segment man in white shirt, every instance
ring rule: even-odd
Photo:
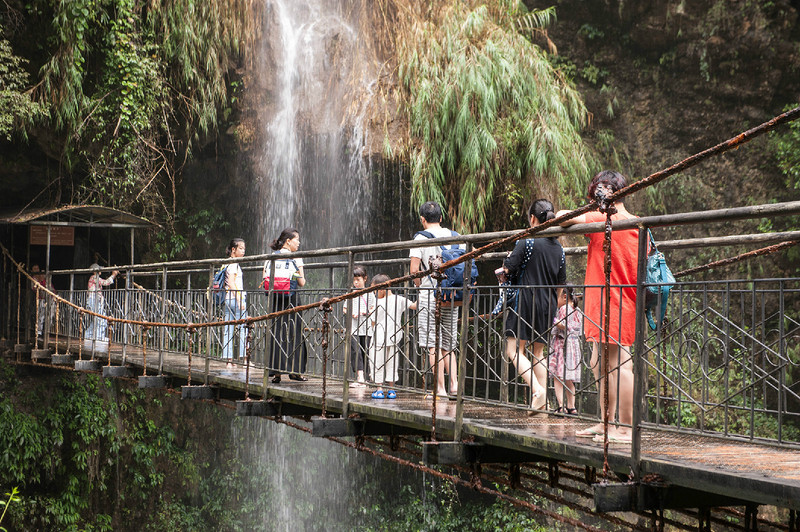
[[[457,328],[459,313],[458,307],[443,303],[441,307],[441,324],[439,334],[439,370],[436,380],[436,395],[447,396],[445,384],[445,372],[449,374],[450,395],[456,395],[458,386],[456,357],[454,351],[458,341]],[[420,347],[428,349],[431,368],[435,367],[436,355],[436,329],[435,325],[436,281],[429,276],[419,279],[414,279],[414,283],[420,288],[418,303],[418,339]],[[442,209],[438,203],[428,201],[419,208],[420,220],[424,231],[436,238],[453,236],[454,232],[441,226],[442,218]],[[441,246],[432,246],[410,249],[410,270],[412,274],[429,268],[429,258],[441,255]],[[416,234],[414,240],[421,240],[431,238],[421,232]]]

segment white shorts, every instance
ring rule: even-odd
[[[425,348],[434,348],[436,344],[435,303],[434,296],[426,297],[426,293],[422,292],[419,297],[417,321],[419,346]],[[440,318],[439,345],[440,349],[448,352],[456,349],[458,341],[458,327],[459,307],[448,307],[442,306]]]
[[[395,345],[389,345],[382,347],[377,347],[371,345],[369,351],[370,364],[374,382],[378,384],[386,382],[391,383],[398,381],[398,357],[397,355],[399,351]]]

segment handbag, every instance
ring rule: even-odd
[[[291,278],[289,277],[277,277],[278,271],[274,279],[273,293],[280,294],[289,294],[294,292],[297,288],[297,282],[294,278],[294,273]],[[270,287],[270,275],[263,278],[262,285],[265,291],[269,293]],[[293,264],[296,272],[298,269],[296,262],[292,259],[287,259],[284,269],[289,269],[289,263]],[[281,269],[279,264],[276,260],[276,270]]]
[[[671,288],[675,283],[675,278],[667,265],[663,253],[658,250],[652,234],[648,228],[651,250],[647,258],[645,285],[645,299],[646,315],[650,328],[654,330],[661,325],[665,317]]]
[[[526,239],[525,244],[525,253],[523,261],[519,270],[513,278],[509,278],[505,281],[498,284],[501,288],[498,300],[491,313],[492,316],[496,316],[502,312],[504,308],[511,308],[516,309],[519,289],[510,287],[516,284],[521,277],[532,255],[534,244],[534,239]]]

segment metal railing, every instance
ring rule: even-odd
[[[637,338],[633,352],[635,373],[634,428],[709,434],[789,445],[800,445],[800,278],[676,282],[671,291],[667,320],[655,332],[648,328],[641,312],[637,313]],[[248,324],[224,324],[222,307],[211,302],[208,287],[215,268],[233,259],[120,266],[126,276],[125,287],[104,290],[102,303],[92,308],[87,291],[73,288],[85,284],[88,270],[52,271],[60,281],[68,277],[71,289],[57,292],[62,299],[84,309],[94,308],[108,317],[108,342],[125,352],[146,348],[149,357],[170,354],[197,357],[205,361],[222,360],[226,327],[244,327]],[[356,324],[348,318],[342,303],[336,303],[328,314],[329,327],[324,327],[325,311],[315,307],[299,313],[293,322],[283,318],[251,319],[249,362],[238,356],[240,334],[229,335],[235,363],[264,369],[266,389],[268,373],[279,371],[321,377],[325,366],[330,386],[341,386],[347,406],[347,389],[354,376],[350,368],[351,338]],[[532,394],[505,356],[504,314],[491,315],[501,290],[497,285],[477,284],[468,303],[460,309],[459,340],[454,350],[463,373],[458,395],[459,407],[464,399],[528,409]],[[407,271],[409,248],[456,242],[472,244],[494,240],[511,233],[494,233],[441,239],[300,252],[290,255],[307,258],[307,285],[296,293],[304,304],[347,293],[353,264],[365,264],[371,275],[385,272],[398,275]],[[434,391],[432,360],[417,342],[418,316],[409,310],[396,325],[399,333],[394,339],[397,373],[395,388],[401,390]],[[758,216],[779,216],[800,213],[800,201],[791,203],[637,219],[614,223],[615,230],[686,223],[707,223]],[[99,318],[59,302],[58,325],[48,320],[47,334],[66,336],[88,356],[98,347],[86,341],[88,330],[97,330]],[[244,268],[248,317],[264,317],[275,311],[275,304],[259,286],[262,262],[275,257],[262,255],[237,260]],[[597,385],[590,363],[590,346],[580,338],[580,381],[576,387],[576,404],[582,418],[599,419]],[[722,236],[715,241],[720,245],[797,240],[797,232],[771,235]],[[601,224],[589,224],[564,230],[548,230],[538,237],[601,231]],[[408,283],[391,289],[393,293],[417,302],[423,290]],[[480,270],[489,272],[499,265],[503,252],[480,258]],[[372,368],[371,380],[395,380],[390,368]],[[660,242],[661,250],[694,247],[698,241]],[[568,248],[568,261],[584,262],[582,248]],[[547,367],[550,411],[555,404],[553,390],[554,376]],[[639,431],[634,431],[633,461],[637,460],[641,441]],[[642,275],[637,286],[612,286],[611,290],[634,289],[641,294],[644,287]],[[328,349],[323,353],[322,331],[329,330]],[[279,367],[274,361],[287,360],[295,365]],[[199,331],[191,343],[185,330]],[[714,238],[705,238],[702,245],[715,245]],[[530,343],[524,350],[533,361]],[[287,343],[295,330],[299,337]],[[574,283],[579,293],[586,288]]]

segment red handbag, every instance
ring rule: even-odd
[[[289,278],[276,277],[274,280],[274,286],[273,293],[288,294],[291,288],[291,282]],[[269,292],[270,288],[270,277],[268,277],[263,279],[263,287],[266,292]]]

